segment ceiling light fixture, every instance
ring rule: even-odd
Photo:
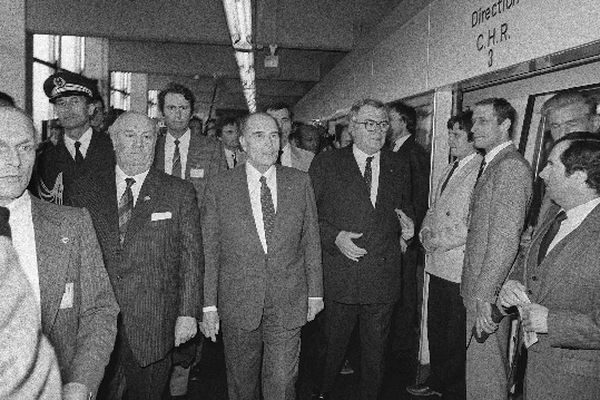
[[[222,0],[226,16],[229,31],[234,52],[240,75],[244,95],[250,112],[256,112],[256,94],[253,43],[252,36],[252,13],[251,0]]]

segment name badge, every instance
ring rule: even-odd
[[[157,221],[171,219],[172,217],[172,213],[167,211],[168,212],[164,212],[152,213],[151,216],[151,221]]]
[[[195,178],[204,178],[204,169],[190,169],[190,177]]]
[[[62,309],[66,309],[71,308],[73,307],[74,293],[74,284],[71,282],[65,284],[65,290],[63,294],[59,308]]]

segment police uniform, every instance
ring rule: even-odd
[[[77,206],[77,193],[96,190],[101,187],[99,179],[109,179],[114,171],[115,160],[112,142],[106,133],[91,130],[91,138],[83,159],[78,162],[65,145],[64,140],[60,140],[56,146],[50,148],[38,155],[34,190],[40,198],[58,204]],[[68,72],[58,72],[49,77],[44,84],[44,90],[51,103],[55,103],[58,98],[69,96],[82,96],[92,100],[97,91],[95,82],[81,75]]]

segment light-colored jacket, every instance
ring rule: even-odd
[[[448,183],[443,193],[439,193],[442,185],[447,178],[452,168],[452,164],[447,167],[438,183],[432,202],[432,206],[428,210],[422,226],[421,233],[429,229],[435,236],[434,242],[435,250],[426,253],[427,260],[425,272],[455,283],[460,283],[464,259],[465,245],[467,236],[470,200],[482,160],[482,156],[477,154],[457,171]]]

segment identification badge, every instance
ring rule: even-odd
[[[172,218],[172,213],[167,211],[168,212],[164,212],[152,213],[151,216],[151,221],[158,221],[170,219]]]

